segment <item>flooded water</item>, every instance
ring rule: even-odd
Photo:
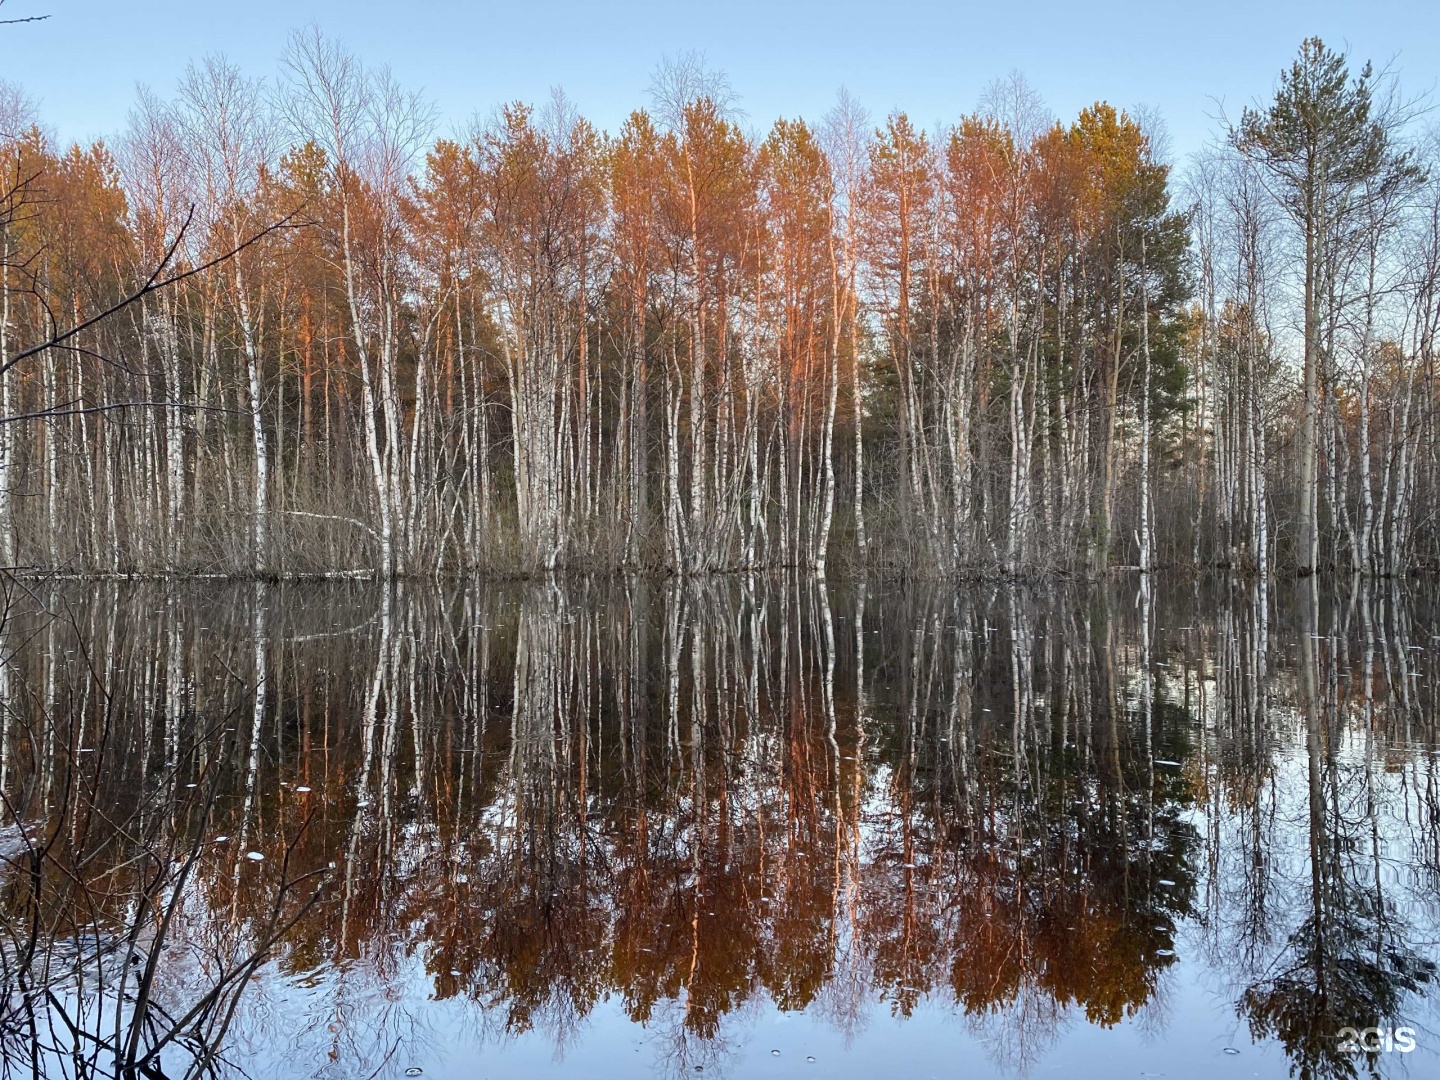
[[[1440,1076],[1440,748],[1435,717],[1440,628],[1429,593],[1382,582],[1341,590],[1184,582],[1036,591],[728,579],[692,585],[645,581],[436,590],[363,586],[11,587],[0,688],[2,1075],[333,1077],[1235,1077]]]

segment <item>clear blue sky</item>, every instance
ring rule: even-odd
[[[0,28],[0,76],[18,82],[41,103],[45,120],[64,140],[109,134],[122,127],[137,81],[168,95],[187,59],[222,51],[252,74],[271,75],[290,29],[314,21],[370,63],[388,63],[406,85],[424,89],[440,110],[442,131],[462,129],[470,117],[511,99],[538,101],[559,84],[595,123],[613,130],[631,109],[646,104],[650,73],[664,54],[696,49],[729,74],[749,123],[762,128],[781,115],[819,119],[842,83],[877,117],[899,106],[926,128],[970,111],[988,83],[1014,69],[1022,71],[1056,115],[1067,118],[1094,99],[1157,108],[1166,120],[1176,157],[1204,143],[1221,98],[1231,113],[1268,91],[1304,36],[1314,34],[1379,62],[1394,60],[1409,91],[1432,91],[1440,74],[1440,1],[1351,3],[1191,0],[948,3],[901,0],[806,2],[731,0],[727,3],[479,2],[417,0],[5,0],[0,17],[50,14],[42,23]]]

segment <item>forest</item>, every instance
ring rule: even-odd
[[[647,103],[612,133],[596,129],[560,92],[538,107],[514,102],[446,138],[428,101],[313,28],[294,33],[273,78],[252,78],[218,55],[189,64],[169,98],[141,87],[124,132],[89,145],[60,146],[21,87],[0,83],[0,566],[27,572],[121,575],[448,577],[469,574],[641,571],[689,574],[768,569],[999,579],[1218,566],[1247,574],[1405,574],[1440,563],[1431,507],[1440,488],[1440,410],[1435,355],[1440,318],[1440,147],[1396,79],[1310,38],[1278,76],[1272,96],[1217,124],[1204,153],[1172,163],[1159,117],[1101,102],[1056,120],[1018,74],[996,82],[972,114],[930,131],[898,111],[874,118],[843,92],[826,116],[753,129],[725,78],[691,55],[659,64]]]

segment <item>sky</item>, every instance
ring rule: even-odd
[[[651,75],[662,57],[695,50],[730,78],[746,123],[761,132],[780,116],[820,120],[843,85],[877,119],[900,107],[922,128],[949,123],[975,108],[990,82],[1019,70],[1058,118],[1068,119],[1094,100],[1157,110],[1168,128],[1171,157],[1180,162],[1214,135],[1222,108],[1229,115],[1268,95],[1304,37],[1314,35],[1378,65],[1393,64],[1406,91],[1440,100],[1440,2],[1219,0],[922,2],[905,0],[803,2],[731,0],[727,3],[475,2],[420,0],[0,0],[0,19],[47,15],[45,21],[0,27],[0,74],[39,101],[45,124],[64,141],[110,135],[122,129],[139,82],[168,97],[188,61],[221,52],[251,75],[271,76],[291,30],[314,22],[370,64],[388,64],[403,85],[423,90],[439,111],[439,134],[456,134],[506,101],[543,102],[558,85],[597,126],[614,131],[630,110],[647,105]]]

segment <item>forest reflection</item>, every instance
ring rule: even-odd
[[[756,1010],[807,1011],[856,1039],[877,1007],[901,1018],[938,1002],[983,1043],[999,1071],[1023,1074],[1070,1024],[1184,1023],[1164,1008],[1182,966],[1232,1004],[1240,1038],[1278,1042],[1298,1075],[1345,1077],[1399,1066],[1380,1053],[1346,1053],[1335,1037],[1344,1026],[1424,1026],[1440,948],[1440,817],[1432,605],[1423,593],[1376,582],[1324,596],[1313,585],[1184,584],[1045,591],[739,579],[533,583],[441,591],[398,586],[67,586],[11,596],[3,677],[4,1014],[5,1075],[103,1075],[124,1049],[173,1075],[243,1063],[248,1074],[398,1075],[425,1054],[528,1037],[571,1046],[608,1001],[649,1034],[663,1072],[725,1069]],[[126,1027],[138,996],[160,1016]]]

